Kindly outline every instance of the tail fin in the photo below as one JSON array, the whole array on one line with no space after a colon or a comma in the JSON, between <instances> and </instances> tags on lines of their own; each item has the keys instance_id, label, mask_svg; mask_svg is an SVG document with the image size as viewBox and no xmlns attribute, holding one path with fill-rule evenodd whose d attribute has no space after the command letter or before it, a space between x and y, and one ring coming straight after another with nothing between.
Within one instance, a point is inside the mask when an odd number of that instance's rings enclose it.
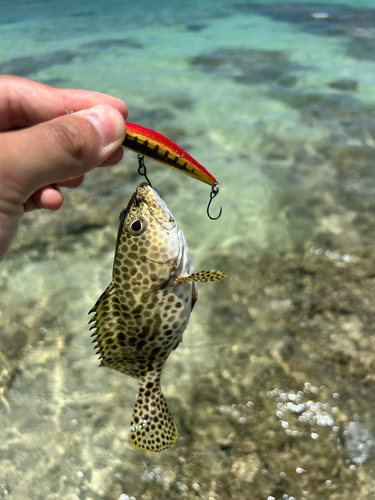
<instances>
[{"instance_id":1,"label":"tail fin","mask_svg":"<svg viewBox=\"0 0 375 500\"><path fill-rule=\"evenodd\" d=\"M139 380L139 393L133 414L131 424L131 441L133 445L144 450L158 452L170 447L177 441L177 430L173 418L170 413L165 399L160 386L160 374L150 380L150 372L147 377L141 377Z\"/></svg>"}]
</instances>

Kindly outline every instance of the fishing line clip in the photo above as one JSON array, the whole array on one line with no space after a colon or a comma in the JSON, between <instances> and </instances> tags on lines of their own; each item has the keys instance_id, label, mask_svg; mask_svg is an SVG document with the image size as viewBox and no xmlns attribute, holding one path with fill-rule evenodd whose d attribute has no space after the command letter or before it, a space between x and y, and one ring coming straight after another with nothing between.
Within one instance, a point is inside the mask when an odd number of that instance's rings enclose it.
<instances>
[{"instance_id":1,"label":"fishing line clip","mask_svg":"<svg viewBox=\"0 0 375 500\"><path fill-rule=\"evenodd\" d=\"M144 176L151 188L153 186L147 176L147 172L146 167L144 161L144 156L139 154L137 155L139 164L138 169L138 171L139 175Z\"/></svg>"}]
</instances>

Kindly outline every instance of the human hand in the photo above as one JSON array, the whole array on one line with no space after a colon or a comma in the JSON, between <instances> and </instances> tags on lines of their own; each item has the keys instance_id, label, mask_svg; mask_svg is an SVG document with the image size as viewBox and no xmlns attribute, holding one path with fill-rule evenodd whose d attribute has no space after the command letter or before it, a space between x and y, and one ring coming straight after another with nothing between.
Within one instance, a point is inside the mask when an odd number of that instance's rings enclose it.
<instances>
[{"instance_id":1,"label":"human hand","mask_svg":"<svg viewBox=\"0 0 375 500\"><path fill-rule=\"evenodd\" d=\"M19 222L24 212L41 208L56 210L62 206L63 198L58 186L73 188L82 184L85 173L98 166L114 165L121 160L123 152L120 146L125 136L125 121L128 111L124 102L109 95L81 90L59 89L11 75L2 75L0 79L0 260L3 258L17 232Z\"/></svg>"}]
</instances>

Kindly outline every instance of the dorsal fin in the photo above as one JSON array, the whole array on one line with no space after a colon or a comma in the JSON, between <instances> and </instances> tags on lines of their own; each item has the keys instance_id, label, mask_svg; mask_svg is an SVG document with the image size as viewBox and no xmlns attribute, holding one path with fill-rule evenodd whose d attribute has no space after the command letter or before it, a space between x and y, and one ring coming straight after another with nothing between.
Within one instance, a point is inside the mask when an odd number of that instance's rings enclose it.
<instances>
[{"instance_id":1,"label":"dorsal fin","mask_svg":"<svg viewBox=\"0 0 375 500\"><path fill-rule=\"evenodd\" d=\"M90 319L89 323L93 323L90 329L94 329L92 336L96 344L95 348L98 349L99 358L101 362L100 366L107 366L111 368L118 369L106 361L110 354L110 353L105 341L105 337L109 335L114 335L121 320L121 316L119 302L116 296L116 291L113 281L101 295L94 306L89 312L88 314L95 313L93 317Z\"/></svg>"},{"instance_id":2,"label":"dorsal fin","mask_svg":"<svg viewBox=\"0 0 375 500\"><path fill-rule=\"evenodd\" d=\"M148 372L147 376L139 378L139 392L137 401L133 413L130 430L131 434L131 441L133 445L144 450L159 452L171 446L176 442L177 436L177 430L172 416L169 411L168 407L160 386L160 373L154 372Z\"/></svg>"}]
</instances>

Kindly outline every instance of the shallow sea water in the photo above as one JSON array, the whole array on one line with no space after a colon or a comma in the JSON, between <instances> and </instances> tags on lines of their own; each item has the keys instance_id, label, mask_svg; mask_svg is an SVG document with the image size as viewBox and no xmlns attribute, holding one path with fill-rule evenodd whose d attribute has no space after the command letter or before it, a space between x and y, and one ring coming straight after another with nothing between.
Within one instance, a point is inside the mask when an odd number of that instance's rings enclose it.
<instances>
[{"instance_id":1,"label":"shallow sea water","mask_svg":"<svg viewBox=\"0 0 375 500\"><path fill-rule=\"evenodd\" d=\"M163 370L162 387L180 433L176 445L157 455L132 448L129 439L129 426L137 391L137 381L108 369L100 368L90 340L87 313L110 280L119 215L139 182L136 156L128 151L118 166L89 173L82 188L67 193L63 209L56 213L34 213L26 215L15 243L0 268L0 499L146 500L151 499L375 499L375 290L375 178L375 9L372 1L322 2L270 2L218 1L158 2L98 1L83 5L76 2L3 0L0 5L0 73L13 73L60 87L85 88L117 95L129 104L129 120L160 131L181 145L220 181L220 195L213 201L213 212L223 205L223 217L214 223L205 216L209 187L147 160L148 173L183 229L197 268L218 268L230 275L233 281L200 285L198 302L179 348L170 356Z\"/></svg>"}]
</instances>

